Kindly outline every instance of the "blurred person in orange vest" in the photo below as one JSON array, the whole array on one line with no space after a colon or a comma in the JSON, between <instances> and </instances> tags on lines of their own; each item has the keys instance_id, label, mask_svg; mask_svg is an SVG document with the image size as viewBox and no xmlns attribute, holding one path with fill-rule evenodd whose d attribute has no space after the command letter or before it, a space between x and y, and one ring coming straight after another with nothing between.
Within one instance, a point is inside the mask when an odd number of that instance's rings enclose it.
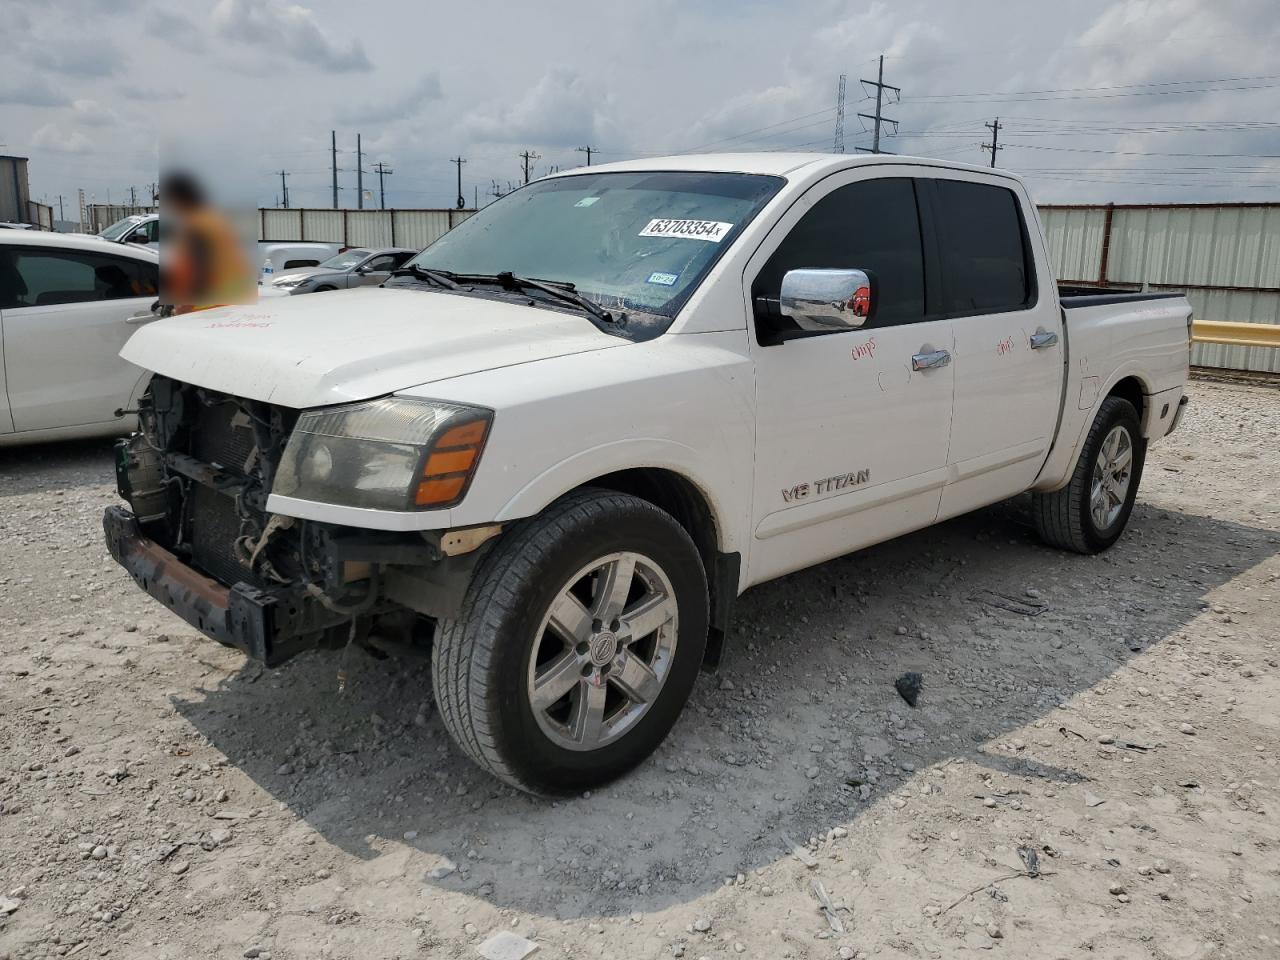
<instances>
[{"instance_id":1,"label":"blurred person in orange vest","mask_svg":"<svg viewBox=\"0 0 1280 960\"><path fill-rule=\"evenodd\" d=\"M227 217L208 202L204 190L192 175L175 171L162 177L159 193L163 207L165 234L162 244L162 299L173 306L173 313L180 314L221 305L253 302L256 290L251 266Z\"/></svg>"}]
</instances>

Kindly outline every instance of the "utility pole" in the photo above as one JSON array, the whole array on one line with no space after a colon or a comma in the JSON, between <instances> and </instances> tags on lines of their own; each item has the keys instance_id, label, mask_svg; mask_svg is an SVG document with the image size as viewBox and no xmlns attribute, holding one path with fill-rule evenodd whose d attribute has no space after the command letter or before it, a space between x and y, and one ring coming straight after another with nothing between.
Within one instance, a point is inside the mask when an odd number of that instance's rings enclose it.
<instances>
[{"instance_id":1,"label":"utility pole","mask_svg":"<svg viewBox=\"0 0 1280 960\"><path fill-rule=\"evenodd\" d=\"M839 77L836 118L834 141L834 153L841 154L845 153L844 136L845 104L847 75L842 73Z\"/></svg>"},{"instance_id":2,"label":"utility pole","mask_svg":"<svg viewBox=\"0 0 1280 960\"><path fill-rule=\"evenodd\" d=\"M338 186L337 175L338 169L336 163L336 131L331 131L331 155L332 177L332 201L334 209L338 209Z\"/></svg>"},{"instance_id":3,"label":"utility pole","mask_svg":"<svg viewBox=\"0 0 1280 960\"><path fill-rule=\"evenodd\" d=\"M876 92L875 114L859 113L857 116L874 121L873 136L873 144L870 152L874 154L881 154L880 145L882 124L891 124L893 128L893 133L897 133L898 125L897 121L883 116L884 94L886 90L892 91L895 103L900 96L901 92L900 88L883 83L883 54L879 58L878 76L876 81L860 80L864 87L873 87Z\"/></svg>"},{"instance_id":4,"label":"utility pole","mask_svg":"<svg viewBox=\"0 0 1280 960\"><path fill-rule=\"evenodd\" d=\"M283 203L283 208L289 208L289 201L287 181L288 172L282 169L279 173L281 180Z\"/></svg>"},{"instance_id":5,"label":"utility pole","mask_svg":"<svg viewBox=\"0 0 1280 960\"><path fill-rule=\"evenodd\" d=\"M527 150L519 155L523 160L524 183L527 184L530 182L530 166L531 162L542 158L540 156Z\"/></svg>"},{"instance_id":6,"label":"utility pole","mask_svg":"<svg viewBox=\"0 0 1280 960\"><path fill-rule=\"evenodd\" d=\"M375 164L375 169L378 174L379 182L380 209L385 209L385 186L384 179L386 175L391 175L394 171L383 162L380 161Z\"/></svg>"},{"instance_id":7,"label":"utility pole","mask_svg":"<svg viewBox=\"0 0 1280 960\"><path fill-rule=\"evenodd\" d=\"M58 195L59 207L59 221L65 221L65 217L63 205L63 199L62 195Z\"/></svg>"},{"instance_id":8,"label":"utility pole","mask_svg":"<svg viewBox=\"0 0 1280 960\"><path fill-rule=\"evenodd\" d=\"M994 168L996 165L996 152L1004 148L998 144L998 133L1001 126L998 116L993 122L984 124L985 127L992 131L990 143L985 143L981 145L982 149L990 151L990 166Z\"/></svg>"},{"instance_id":9,"label":"utility pole","mask_svg":"<svg viewBox=\"0 0 1280 960\"><path fill-rule=\"evenodd\" d=\"M456 205L457 209L465 209L465 200L462 193L461 176L461 167L467 161L459 156L449 161L457 166L457 190Z\"/></svg>"},{"instance_id":10,"label":"utility pole","mask_svg":"<svg viewBox=\"0 0 1280 960\"><path fill-rule=\"evenodd\" d=\"M591 158L593 153L599 151L591 146L586 146L577 148L577 152L581 152L586 154L586 164L589 168L591 164Z\"/></svg>"},{"instance_id":11,"label":"utility pole","mask_svg":"<svg viewBox=\"0 0 1280 960\"><path fill-rule=\"evenodd\" d=\"M136 207L136 187L132 186L130 188L130 207L132 208Z\"/></svg>"},{"instance_id":12,"label":"utility pole","mask_svg":"<svg viewBox=\"0 0 1280 960\"><path fill-rule=\"evenodd\" d=\"M362 154L361 135L357 132L357 190L358 208L363 210L363 195L362 178L363 174L362 163Z\"/></svg>"}]
</instances>

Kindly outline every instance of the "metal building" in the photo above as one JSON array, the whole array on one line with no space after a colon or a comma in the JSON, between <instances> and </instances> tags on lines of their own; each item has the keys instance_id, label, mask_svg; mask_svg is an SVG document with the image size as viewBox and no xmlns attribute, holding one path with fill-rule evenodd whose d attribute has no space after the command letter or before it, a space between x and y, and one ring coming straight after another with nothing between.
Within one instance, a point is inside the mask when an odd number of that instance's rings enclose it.
<instances>
[{"instance_id":1,"label":"metal building","mask_svg":"<svg viewBox=\"0 0 1280 960\"><path fill-rule=\"evenodd\" d=\"M0 156L0 222L19 223L29 223L29 210L28 157Z\"/></svg>"},{"instance_id":2,"label":"metal building","mask_svg":"<svg viewBox=\"0 0 1280 960\"><path fill-rule=\"evenodd\" d=\"M1238 203L1188 204L1045 206L1039 208L1055 272L1060 280L1075 284L1185 291L1199 320L1280 324L1280 203ZM1192 350L1193 365L1280 373L1280 350L1266 347L1245 347L1198 343Z\"/></svg>"}]
</instances>

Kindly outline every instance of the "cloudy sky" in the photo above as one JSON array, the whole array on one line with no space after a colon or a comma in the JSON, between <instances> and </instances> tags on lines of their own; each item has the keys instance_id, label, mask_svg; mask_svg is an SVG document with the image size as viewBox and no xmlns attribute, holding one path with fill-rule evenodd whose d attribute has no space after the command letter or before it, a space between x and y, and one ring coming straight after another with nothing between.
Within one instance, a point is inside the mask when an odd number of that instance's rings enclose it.
<instances>
[{"instance_id":1,"label":"cloudy sky","mask_svg":"<svg viewBox=\"0 0 1280 960\"><path fill-rule=\"evenodd\" d=\"M848 74L846 148L870 146L867 123L855 114L874 110L860 79L874 77L878 55L885 55L885 81L901 88L901 101L885 108L899 130L882 145L893 152L985 162L986 121L1001 118L999 164L1026 174L1040 201L1280 200L1280 20L1273 0L1084 0L839 2L832 0L633 0L623 3L402 0L4 0L0 77L0 152L29 156L32 197L71 204L78 187L102 201L154 182L162 143L190 144L254 203L275 205L284 168L293 206L330 206L330 129L337 129L342 205L355 206L355 134L362 133L366 171L382 160L395 172L387 180L387 206L452 206L455 196L453 156L462 155L465 198L522 179L520 152L533 151L535 175L586 162L578 147L594 146L596 162L694 150L833 149L837 79Z\"/></svg>"}]
</instances>

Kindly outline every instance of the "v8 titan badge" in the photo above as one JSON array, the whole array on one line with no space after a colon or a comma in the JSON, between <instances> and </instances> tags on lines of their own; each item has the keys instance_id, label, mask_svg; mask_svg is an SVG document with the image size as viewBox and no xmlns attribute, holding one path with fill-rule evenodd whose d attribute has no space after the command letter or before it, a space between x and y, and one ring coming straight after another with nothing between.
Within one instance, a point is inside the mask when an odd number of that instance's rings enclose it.
<instances>
[{"instance_id":1,"label":"v8 titan badge","mask_svg":"<svg viewBox=\"0 0 1280 960\"><path fill-rule=\"evenodd\" d=\"M735 226L730 223L714 221L674 219L653 219L637 234L642 237L668 237L694 239L718 243Z\"/></svg>"}]
</instances>

